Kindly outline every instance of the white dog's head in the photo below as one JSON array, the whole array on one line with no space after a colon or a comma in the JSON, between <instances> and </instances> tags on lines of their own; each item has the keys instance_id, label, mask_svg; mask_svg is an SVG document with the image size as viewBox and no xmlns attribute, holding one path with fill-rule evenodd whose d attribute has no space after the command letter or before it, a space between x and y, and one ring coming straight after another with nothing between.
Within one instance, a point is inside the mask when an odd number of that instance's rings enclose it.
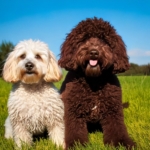
<instances>
[{"instance_id":1,"label":"white dog's head","mask_svg":"<svg viewBox=\"0 0 150 150\"><path fill-rule=\"evenodd\" d=\"M61 71L53 54L49 49L47 45L44 43L40 41L26 40L28 41L22 41L18 44L16 45L14 49L9 55L4 66L3 73L3 77L5 81L10 82L16 82L20 81L27 84L37 83L42 79L43 79L47 82L53 82L58 81L60 80L62 75L61 72Z\"/></svg>"}]
</instances>

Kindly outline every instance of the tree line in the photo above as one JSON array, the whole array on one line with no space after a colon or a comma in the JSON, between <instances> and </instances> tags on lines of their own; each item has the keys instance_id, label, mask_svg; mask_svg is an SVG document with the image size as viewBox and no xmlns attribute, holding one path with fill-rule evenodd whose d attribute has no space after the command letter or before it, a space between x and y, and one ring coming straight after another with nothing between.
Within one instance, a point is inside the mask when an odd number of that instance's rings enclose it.
<instances>
[{"instance_id":1,"label":"tree line","mask_svg":"<svg viewBox=\"0 0 150 150\"><path fill-rule=\"evenodd\" d=\"M150 63L143 65L139 65L134 63L130 63L130 67L129 70L128 70L125 72L118 75L123 75L127 76L134 75L132 76L136 75L136 76L140 75L138 76L143 75L150 75Z\"/></svg>"},{"instance_id":2,"label":"tree line","mask_svg":"<svg viewBox=\"0 0 150 150\"><path fill-rule=\"evenodd\" d=\"M134 63L130 63L130 69L127 71L123 73L122 73L118 75L123 75L127 76L134 75L132 76L137 75L150 75L150 63L143 65L139 65ZM15 45L11 42L9 42L3 41L0 45L0 77L2 76L2 72L5 60L10 52L13 50L14 46Z\"/></svg>"},{"instance_id":3,"label":"tree line","mask_svg":"<svg viewBox=\"0 0 150 150\"><path fill-rule=\"evenodd\" d=\"M4 64L5 60L10 52L13 50L14 46L12 42L8 42L4 41L0 44L0 78L2 75L2 71Z\"/></svg>"}]
</instances>

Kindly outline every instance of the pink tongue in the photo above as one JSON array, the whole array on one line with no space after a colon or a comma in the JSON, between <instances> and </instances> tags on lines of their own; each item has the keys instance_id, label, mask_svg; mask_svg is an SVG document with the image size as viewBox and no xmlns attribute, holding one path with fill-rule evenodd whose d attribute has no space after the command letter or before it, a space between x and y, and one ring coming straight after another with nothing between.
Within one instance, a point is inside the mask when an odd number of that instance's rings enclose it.
<instances>
[{"instance_id":1,"label":"pink tongue","mask_svg":"<svg viewBox=\"0 0 150 150\"><path fill-rule=\"evenodd\" d=\"M89 62L91 66L93 66L97 65L97 60L90 60Z\"/></svg>"}]
</instances>

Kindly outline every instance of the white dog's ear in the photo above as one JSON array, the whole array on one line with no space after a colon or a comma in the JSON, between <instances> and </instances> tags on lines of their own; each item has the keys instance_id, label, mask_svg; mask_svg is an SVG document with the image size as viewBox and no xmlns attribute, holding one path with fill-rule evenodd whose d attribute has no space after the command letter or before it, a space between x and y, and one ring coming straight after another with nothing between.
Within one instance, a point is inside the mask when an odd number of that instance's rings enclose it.
<instances>
[{"instance_id":1,"label":"white dog's ear","mask_svg":"<svg viewBox=\"0 0 150 150\"><path fill-rule=\"evenodd\" d=\"M53 53L49 50L48 54L49 52L49 62L48 63L46 75L45 74L44 80L47 82L54 82L59 81L62 77L62 73L60 67L59 67L55 57L54 57Z\"/></svg>"},{"instance_id":2,"label":"white dog's ear","mask_svg":"<svg viewBox=\"0 0 150 150\"><path fill-rule=\"evenodd\" d=\"M14 51L12 51L8 56L4 65L3 70L3 79L8 82L13 82L13 83L18 81L19 80L17 74L17 68L16 70L17 63L14 53Z\"/></svg>"}]
</instances>

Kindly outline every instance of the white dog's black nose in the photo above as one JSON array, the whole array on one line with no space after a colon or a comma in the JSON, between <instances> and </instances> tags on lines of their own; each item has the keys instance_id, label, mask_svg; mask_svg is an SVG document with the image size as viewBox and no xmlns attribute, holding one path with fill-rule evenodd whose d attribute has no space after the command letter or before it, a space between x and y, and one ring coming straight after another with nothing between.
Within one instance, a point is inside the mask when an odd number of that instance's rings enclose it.
<instances>
[{"instance_id":1,"label":"white dog's black nose","mask_svg":"<svg viewBox=\"0 0 150 150\"><path fill-rule=\"evenodd\" d=\"M34 65L32 62L28 62L25 64L25 68L30 71L33 69Z\"/></svg>"}]
</instances>

